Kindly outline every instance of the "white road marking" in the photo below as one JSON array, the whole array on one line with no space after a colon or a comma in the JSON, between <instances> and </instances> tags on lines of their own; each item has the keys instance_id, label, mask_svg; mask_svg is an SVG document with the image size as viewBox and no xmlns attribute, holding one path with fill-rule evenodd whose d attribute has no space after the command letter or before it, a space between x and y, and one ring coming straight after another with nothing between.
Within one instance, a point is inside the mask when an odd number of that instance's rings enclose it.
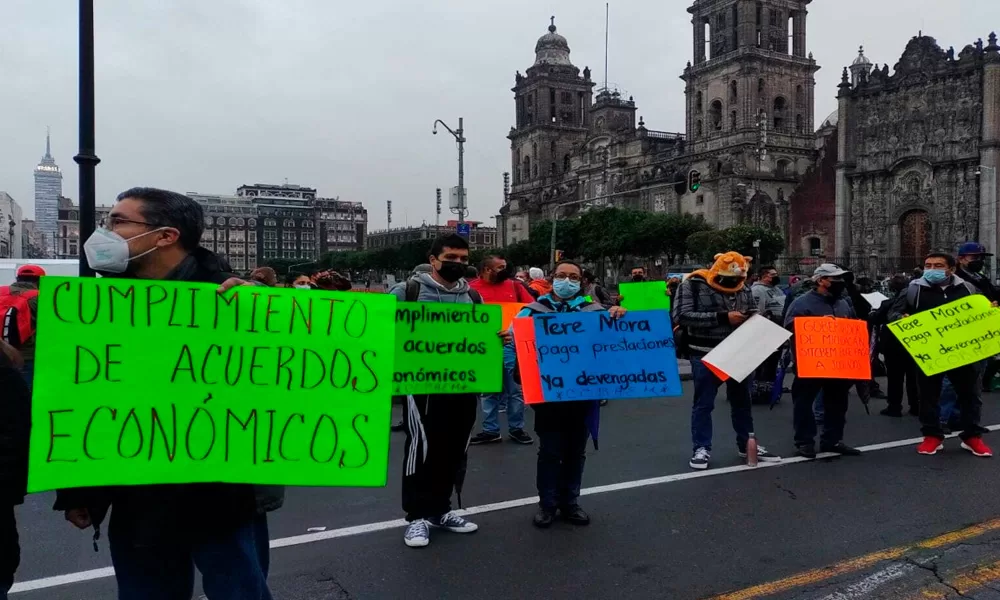
<instances>
[{"instance_id":1,"label":"white road marking","mask_svg":"<svg viewBox=\"0 0 1000 600\"><path fill-rule=\"evenodd\" d=\"M899 578L916 569L915 565L911 563L894 563L889 566L877 571L855 583L850 585L845 589L823 597L817 600L857 600L871 598L871 594L878 588L884 584Z\"/></svg>"},{"instance_id":2,"label":"white road marking","mask_svg":"<svg viewBox=\"0 0 1000 600\"><path fill-rule=\"evenodd\" d=\"M581 490L581 495L590 495L627 490L675 482L797 464L811 460L795 456L776 463L761 463L755 468L742 465L693 472L689 472L593 487ZM406 519L396 519L270 540L269 546L273 549L319 542L334 539L377 532L406 526ZM42 578L16 583L10 590L10 594L32 591L110 577L115 574L112 566L98 569ZM470 515L501 511L536 504L538 496L517 499L467 508L456 512L462 515ZM858 448L864 452L871 452L913 445L921 442L923 437L874 444ZM820 453L816 459L838 456L832 453ZM991 431L1000 430L1000 423L986 427ZM947 438L954 438L957 434L950 434Z\"/></svg>"}]
</instances>

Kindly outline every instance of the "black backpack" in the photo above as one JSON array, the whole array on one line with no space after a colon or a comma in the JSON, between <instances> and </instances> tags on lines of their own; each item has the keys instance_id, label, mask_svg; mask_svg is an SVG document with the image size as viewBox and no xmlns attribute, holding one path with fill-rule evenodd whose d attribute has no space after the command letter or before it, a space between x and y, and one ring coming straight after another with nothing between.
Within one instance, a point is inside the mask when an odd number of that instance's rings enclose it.
<instances>
[{"instance_id":1,"label":"black backpack","mask_svg":"<svg viewBox=\"0 0 1000 600\"><path fill-rule=\"evenodd\" d=\"M405 302L414 302L418 301L420 288L420 282L414 279L410 279L406 281L405 294ZM482 304L483 300L481 296L477 291L470 288L468 293L474 304Z\"/></svg>"}]
</instances>

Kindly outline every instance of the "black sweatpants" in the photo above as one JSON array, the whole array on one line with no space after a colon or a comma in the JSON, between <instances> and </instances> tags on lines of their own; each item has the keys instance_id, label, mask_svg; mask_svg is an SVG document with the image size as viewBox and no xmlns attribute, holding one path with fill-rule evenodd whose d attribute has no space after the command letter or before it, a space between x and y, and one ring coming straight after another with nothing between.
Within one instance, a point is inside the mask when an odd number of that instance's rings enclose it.
<instances>
[{"instance_id":1,"label":"black sweatpants","mask_svg":"<svg viewBox=\"0 0 1000 600\"><path fill-rule=\"evenodd\" d=\"M0 510L0 598L7 599L7 592L13 584L14 575L19 565L20 555L19 540L13 506L2 506Z\"/></svg>"},{"instance_id":2,"label":"black sweatpants","mask_svg":"<svg viewBox=\"0 0 1000 600\"><path fill-rule=\"evenodd\" d=\"M919 401L917 385L917 367L912 357L902 348L894 347L884 350L887 382L888 409L902 412L904 388L910 410L916 411L919 406ZM887 331L886 335L893 335Z\"/></svg>"},{"instance_id":3,"label":"black sweatpants","mask_svg":"<svg viewBox=\"0 0 1000 600\"><path fill-rule=\"evenodd\" d=\"M478 394L449 394L444 395L421 395L413 397L405 404L404 421L407 436L404 451L404 463L402 487L402 506L408 521L438 517L451 511L451 498L460 468L463 464L476 418L479 403Z\"/></svg>"}]
</instances>

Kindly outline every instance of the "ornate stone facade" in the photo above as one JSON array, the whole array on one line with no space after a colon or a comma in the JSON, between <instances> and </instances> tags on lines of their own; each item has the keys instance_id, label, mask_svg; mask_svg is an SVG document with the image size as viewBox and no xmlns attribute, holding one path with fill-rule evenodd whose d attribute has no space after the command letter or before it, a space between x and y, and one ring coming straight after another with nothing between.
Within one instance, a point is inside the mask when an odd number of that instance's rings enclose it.
<instances>
[{"instance_id":1,"label":"ornate stone facade","mask_svg":"<svg viewBox=\"0 0 1000 600\"><path fill-rule=\"evenodd\" d=\"M944 51L932 37L919 35L911 39L891 74L887 63L884 67L857 60L850 70L844 68L839 96L838 153L836 207L837 253L850 256L852 261L873 256L902 258L901 268L921 264L924 254L935 249L953 251L964 241L978 240L995 252L997 227L995 185L1000 146L1000 53L995 34L990 36L988 46L981 41L965 47L957 56L953 48Z\"/></svg>"},{"instance_id":2,"label":"ornate stone facade","mask_svg":"<svg viewBox=\"0 0 1000 600\"><path fill-rule=\"evenodd\" d=\"M510 129L513 184L499 220L508 244L527 238L530 225L559 211L560 219L591 207L611 205L660 212L700 214L719 228L746 223L780 229L787 237L791 195L816 160L813 114L816 62L806 51L806 7L812 0L695 0L688 11L692 15L694 59L684 70L686 105L686 134L648 130L641 117L636 124L636 102L610 89L600 89L594 99L590 68L581 71L570 62L568 41L556 32L554 22L536 45L536 59L525 75L515 74L516 125ZM692 194L685 183L691 170L701 173L702 187Z\"/></svg>"}]
</instances>

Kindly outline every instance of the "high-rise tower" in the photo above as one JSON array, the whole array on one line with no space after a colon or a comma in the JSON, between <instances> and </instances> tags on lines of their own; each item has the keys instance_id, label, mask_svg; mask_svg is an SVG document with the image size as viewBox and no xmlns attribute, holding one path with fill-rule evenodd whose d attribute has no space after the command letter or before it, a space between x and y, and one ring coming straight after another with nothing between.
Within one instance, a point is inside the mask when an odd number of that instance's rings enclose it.
<instances>
[{"instance_id":1,"label":"high-rise tower","mask_svg":"<svg viewBox=\"0 0 1000 600\"><path fill-rule=\"evenodd\" d=\"M62 194L62 173L51 155L50 136L47 131L45 153L40 162L35 168L34 172L35 194L34 204L36 228L44 237L45 246L43 250L46 257L56 255L55 243L58 223L58 205L59 199Z\"/></svg>"},{"instance_id":2,"label":"high-rise tower","mask_svg":"<svg viewBox=\"0 0 1000 600\"><path fill-rule=\"evenodd\" d=\"M707 217L722 227L745 224L779 228L786 236L788 204L791 193L815 159L814 112L814 74L819 68L807 50L806 7L812 0L695 0L690 9L694 31L694 61L685 70L688 151L692 154L694 168L700 171L703 187L682 199L682 210L692 211L700 204Z\"/></svg>"}]
</instances>

